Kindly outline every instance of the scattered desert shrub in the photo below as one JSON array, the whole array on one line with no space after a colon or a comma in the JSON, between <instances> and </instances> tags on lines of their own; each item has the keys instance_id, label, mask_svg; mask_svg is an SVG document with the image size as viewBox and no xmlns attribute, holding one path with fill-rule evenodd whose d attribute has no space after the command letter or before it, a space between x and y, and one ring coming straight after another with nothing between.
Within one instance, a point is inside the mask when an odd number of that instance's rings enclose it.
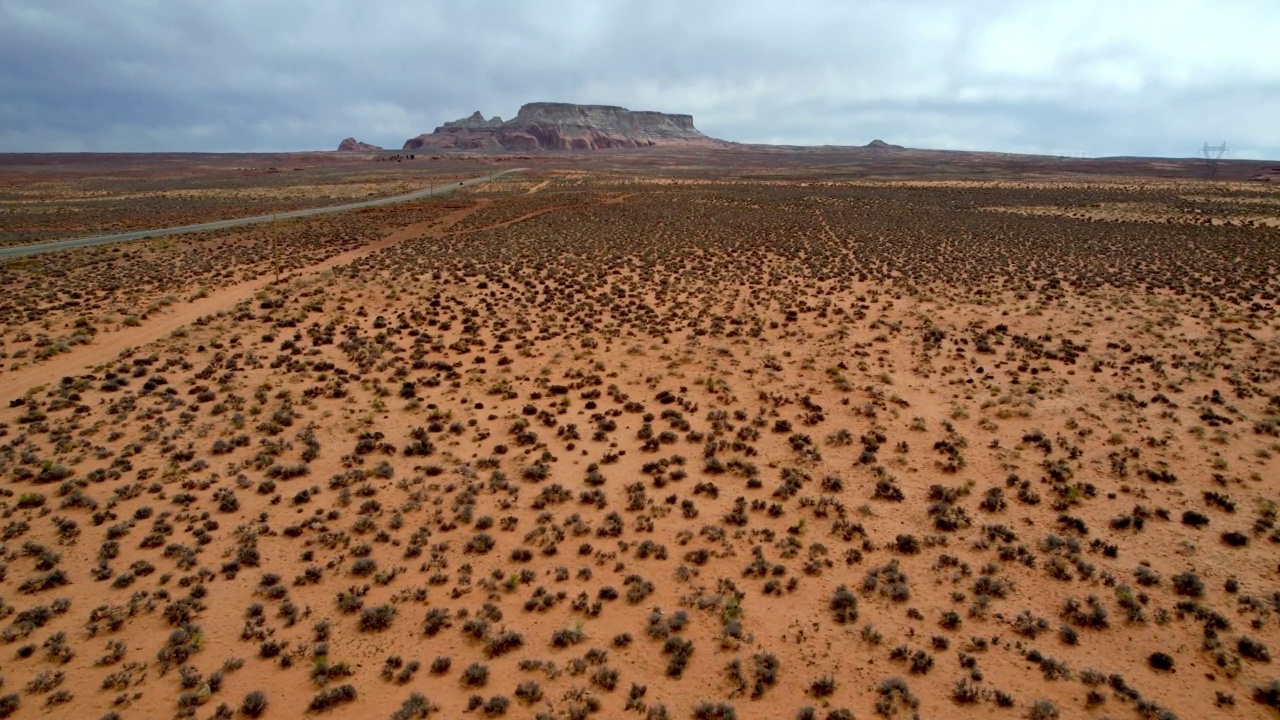
<instances>
[{"instance_id":1,"label":"scattered desert shrub","mask_svg":"<svg viewBox=\"0 0 1280 720\"><path fill-rule=\"evenodd\" d=\"M534 681L526 681L519 684L514 692L514 696L523 703L528 704L532 704L542 699L543 695L543 691L538 683Z\"/></svg>"},{"instance_id":2,"label":"scattered desert shrub","mask_svg":"<svg viewBox=\"0 0 1280 720\"><path fill-rule=\"evenodd\" d=\"M669 656L666 672L669 677L681 678L692 656L694 648L692 641L675 636L671 636L666 639L663 648L663 653Z\"/></svg>"},{"instance_id":3,"label":"scattered desert shrub","mask_svg":"<svg viewBox=\"0 0 1280 720\"><path fill-rule=\"evenodd\" d=\"M257 718L262 716L265 712L268 706L268 701L265 692L261 690L256 690L248 693L245 697L240 708L240 712L244 715L251 718Z\"/></svg>"},{"instance_id":4,"label":"scattered desert shrub","mask_svg":"<svg viewBox=\"0 0 1280 720\"><path fill-rule=\"evenodd\" d=\"M509 698L500 695L492 697L485 701L481 708L485 715L491 717L503 715L506 713L509 706Z\"/></svg>"},{"instance_id":5,"label":"scattered desert shrub","mask_svg":"<svg viewBox=\"0 0 1280 720\"><path fill-rule=\"evenodd\" d=\"M811 695L816 698L823 698L828 697L834 693L836 688L836 683L834 678L829 675L824 675L813 681L810 685L809 690Z\"/></svg>"},{"instance_id":6,"label":"scattered desert shrub","mask_svg":"<svg viewBox=\"0 0 1280 720\"><path fill-rule=\"evenodd\" d=\"M428 717L434 708L427 697L414 691L391 716L389 720L420 720Z\"/></svg>"},{"instance_id":7,"label":"scattered desert shrub","mask_svg":"<svg viewBox=\"0 0 1280 720\"><path fill-rule=\"evenodd\" d=\"M1199 512L1191 510L1183 511L1181 518L1181 522L1186 525L1194 527L1200 527L1209 523L1209 518L1203 514Z\"/></svg>"},{"instance_id":8,"label":"scattered desert shrub","mask_svg":"<svg viewBox=\"0 0 1280 720\"><path fill-rule=\"evenodd\" d=\"M716 703L704 701L695 706L693 712L693 716L695 720L736 720L736 711L732 705L724 702Z\"/></svg>"},{"instance_id":9,"label":"scattered desert shrub","mask_svg":"<svg viewBox=\"0 0 1280 720\"><path fill-rule=\"evenodd\" d=\"M1246 636L1241 636L1237 643L1237 650L1241 656L1254 661L1265 663L1270 662L1270 658L1269 651L1265 644Z\"/></svg>"},{"instance_id":10,"label":"scattered desert shrub","mask_svg":"<svg viewBox=\"0 0 1280 720\"><path fill-rule=\"evenodd\" d=\"M489 671L488 667L479 663L472 663L464 669L461 675L461 681L463 685L470 687L481 687L485 685L489 678Z\"/></svg>"},{"instance_id":11,"label":"scattered desert shrub","mask_svg":"<svg viewBox=\"0 0 1280 720\"><path fill-rule=\"evenodd\" d=\"M830 606L837 622L841 624L848 624L856 621L858 617L857 598L845 585L840 585L836 590L830 602Z\"/></svg>"},{"instance_id":12,"label":"scattered desert shrub","mask_svg":"<svg viewBox=\"0 0 1280 720\"><path fill-rule=\"evenodd\" d=\"M1198 598L1203 596L1204 592L1204 586L1203 582L1196 574L1189 572L1184 572L1172 577L1171 581L1177 594Z\"/></svg>"},{"instance_id":13,"label":"scattered desert shrub","mask_svg":"<svg viewBox=\"0 0 1280 720\"><path fill-rule=\"evenodd\" d=\"M887 718L892 717L900 709L915 709L918 705L918 699L911 693L907 684L903 678L895 676L886 679L879 684L877 688L878 696L874 707L877 714Z\"/></svg>"},{"instance_id":14,"label":"scattered desert shrub","mask_svg":"<svg viewBox=\"0 0 1280 720\"><path fill-rule=\"evenodd\" d=\"M1046 699L1040 699L1033 704L1028 714L1029 720L1057 720L1059 717L1059 710L1056 704L1050 700Z\"/></svg>"},{"instance_id":15,"label":"scattered desert shrub","mask_svg":"<svg viewBox=\"0 0 1280 720\"><path fill-rule=\"evenodd\" d=\"M430 637L436 636L441 630L450 626L451 624L450 614L448 610L443 608L431 608L427 612L424 622L424 634Z\"/></svg>"},{"instance_id":16,"label":"scattered desert shrub","mask_svg":"<svg viewBox=\"0 0 1280 720\"><path fill-rule=\"evenodd\" d=\"M363 632L374 632L388 629L392 624L396 614L396 610L393 606L384 604L362 610L359 619L359 629Z\"/></svg>"},{"instance_id":17,"label":"scattered desert shrub","mask_svg":"<svg viewBox=\"0 0 1280 720\"><path fill-rule=\"evenodd\" d=\"M512 631L503 631L492 636L486 641L484 649L485 655L490 658L498 657L521 647L524 643L523 636L519 633Z\"/></svg>"},{"instance_id":18,"label":"scattered desert shrub","mask_svg":"<svg viewBox=\"0 0 1280 720\"><path fill-rule=\"evenodd\" d=\"M354 686L347 684L342 685L322 690L313 697L308 706L308 710L312 712L323 712L342 704L354 701L357 697L357 692Z\"/></svg>"},{"instance_id":19,"label":"scattered desert shrub","mask_svg":"<svg viewBox=\"0 0 1280 720\"><path fill-rule=\"evenodd\" d=\"M1163 652L1154 652L1148 658L1148 663L1153 669L1161 671L1171 671L1174 667L1174 661L1173 657Z\"/></svg>"},{"instance_id":20,"label":"scattered desert shrub","mask_svg":"<svg viewBox=\"0 0 1280 720\"><path fill-rule=\"evenodd\" d=\"M956 703L964 705L972 704L977 702L981 699L982 695L980 687L969 678L965 677L959 679L953 688L951 693L951 697Z\"/></svg>"},{"instance_id":21,"label":"scattered desert shrub","mask_svg":"<svg viewBox=\"0 0 1280 720\"><path fill-rule=\"evenodd\" d=\"M1249 541L1248 536L1238 531L1229 531L1222 533L1221 538L1226 545L1233 547L1243 547L1247 545Z\"/></svg>"},{"instance_id":22,"label":"scattered desert shrub","mask_svg":"<svg viewBox=\"0 0 1280 720\"><path fill-rule=\"evenodd\" d=\"M1255 686L1253 690L1252 696L1255 702L1274 709L1280 709L1280 680L1273 679L1268 683L1263 685Z\"/></svg>"}]
</instances>

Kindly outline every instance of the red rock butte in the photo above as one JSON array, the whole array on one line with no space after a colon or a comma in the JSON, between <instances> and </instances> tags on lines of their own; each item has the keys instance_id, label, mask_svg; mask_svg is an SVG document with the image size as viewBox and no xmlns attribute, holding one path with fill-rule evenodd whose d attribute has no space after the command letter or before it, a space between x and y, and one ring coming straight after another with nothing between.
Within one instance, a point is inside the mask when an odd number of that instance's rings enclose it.
<instances>
[{"instance_id":1,"label":"red rock butte","mask_svg":"<svg viewBox=\"0 0 1280 720\"><path fill-rule=\"evenodd\" d=\"M340 142L338 149L339 152L353 151L360 152L371 152L384 150L379 146L357 141L355 138L349 137Z\"/></svg>"},{"instance_id":2,"label":"red rock butte","mask_svg":"<svg viewBox=\"0 0 1280 720\"><path fill-rule=\"evenodd\" d=\"M402 150L441 149L530 151L541 150L590 150L666 146L721 146L727 143L708 137L696 129L691 115L631 110L615 106L540 102L523 105L515 117L504 122L498 115L487 120L477 111L469 117L445 123L432 132L407 140Z\"/></svg>"}]
</instances>

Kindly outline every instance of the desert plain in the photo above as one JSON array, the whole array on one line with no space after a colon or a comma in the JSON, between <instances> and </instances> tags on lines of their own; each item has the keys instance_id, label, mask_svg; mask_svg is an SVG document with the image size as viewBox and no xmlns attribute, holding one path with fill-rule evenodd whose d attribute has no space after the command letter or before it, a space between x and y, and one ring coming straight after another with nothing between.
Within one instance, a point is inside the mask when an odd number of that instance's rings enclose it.
<instances>
[{"instance_id":1,"label":"desert plain","mask_svg":"<svg viewBox=\"0 0 1280 720\"><path fill-rule=\"evenodd\" d=\"M1267 168L1227 163L1212 181L1197 162L1032 159L1015 156L818 149L806 152L691 151L485 156L461 153L388 160L376 154L269 156L5 156L0 163L0 244L10 245L275 212L400 193L516 167L520 172L440 198L264 225L56 252L0 262L0 717L149 718L814 718L1268 718L1280 710L1280 552L1280 188L1248 179Z\"/></svg>"}]
</instances>

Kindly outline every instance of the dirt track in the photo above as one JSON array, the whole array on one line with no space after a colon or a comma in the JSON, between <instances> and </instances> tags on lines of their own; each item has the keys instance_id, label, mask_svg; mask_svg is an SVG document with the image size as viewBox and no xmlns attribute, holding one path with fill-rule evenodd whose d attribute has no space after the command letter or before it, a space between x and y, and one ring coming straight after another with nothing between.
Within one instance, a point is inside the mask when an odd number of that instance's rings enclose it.
<instances>
[{"instance_id":1,"label":"dirt track","mask_svg":"<svg viewBox=\"0 0 1280 720\"><path fill-rule=\"evenodd\" d=\"M226 229L291 219L377 207L448 195L459 189L469 187L520 171L525 168L514 168L480 177L400 195L357 202L257 216L199 223L174 227L140 230L117 234L79 238L27 245L0 247L0 260L36 255L62 250L110 244L148 238Z\"/></svg>"}]
</instances>

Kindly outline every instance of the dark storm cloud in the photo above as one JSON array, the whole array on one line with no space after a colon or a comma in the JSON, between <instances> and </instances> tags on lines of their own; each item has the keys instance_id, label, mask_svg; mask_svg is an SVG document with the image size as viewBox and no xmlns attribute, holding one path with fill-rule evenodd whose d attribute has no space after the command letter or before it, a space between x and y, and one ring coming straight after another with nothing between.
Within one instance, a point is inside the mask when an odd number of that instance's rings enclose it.
<instances>
[{"instance_id":1,"label":"dark storm cloud","mask_svg":"<svg viewBox=\"0 0 1280 720\"><path fill-rule=\"evenodd\" d=\"M486 2L217 0L0 0L0 150L257 150L328 149L348 135L389 147L474 110L510 117L522 103L543 99L691 113L706 133L735 141L798 144L862 144L875 137L910 146L1078 154L1194 154L1202 141L1228 141L1236 157L1280 157L1280 140L1271 128L1280 113L1280 57L1267 51L1280 33L1280 6L1270 0L1223 2L912 0L855 3L740 0L733 2Z\"/></svg>"}]
</instances>

